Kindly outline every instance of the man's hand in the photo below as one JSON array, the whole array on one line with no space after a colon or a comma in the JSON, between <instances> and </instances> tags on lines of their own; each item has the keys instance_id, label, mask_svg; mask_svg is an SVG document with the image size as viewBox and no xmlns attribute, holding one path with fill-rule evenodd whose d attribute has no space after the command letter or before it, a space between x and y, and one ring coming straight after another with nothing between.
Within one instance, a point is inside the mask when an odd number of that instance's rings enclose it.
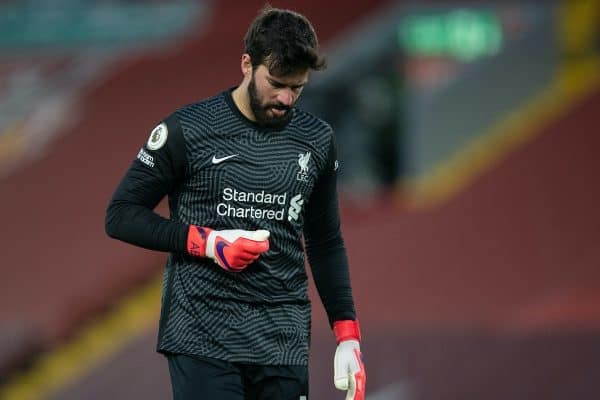
<instances>
[{"instance_id":1,"label":"man's hand","mask_svg":"<svg viewBox=\"0 0 600 400\"><path fill-rule=\"evenodd\" d=\"M187 250L190 255L202 257L208 257L212 259L220 266L227 271L234 272L240 272L259 257L263 253L269 249L269 243L268 239L270 235L269 231L265 230L248 231L246 230L214 230L206 227L194 226L189 226L187 242Z\"/></svg>"},{"instance_id":2,"label":"man's hand","mask_svg":"<svg viewBox=\"0 0 600 400\"><path fill-rule=\"evenodd\" d=\"M365 396L366 375L360 350L360 329L357 321L347 320L342 321L336 321L334 324L334 333L338 344L335 355L334 362L334 384L337 389L347 391L346 400L364 400Z\"/></svg>"}]
</instances>

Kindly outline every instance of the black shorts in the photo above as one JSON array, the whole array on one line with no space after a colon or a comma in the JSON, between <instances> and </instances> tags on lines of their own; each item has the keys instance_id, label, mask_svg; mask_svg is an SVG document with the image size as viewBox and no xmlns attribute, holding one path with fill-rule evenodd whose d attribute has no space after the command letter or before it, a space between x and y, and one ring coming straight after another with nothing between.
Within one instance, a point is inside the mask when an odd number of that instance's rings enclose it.
<instances>
[{"instance_id":1,"label":"black shorts","mask_svg":"<svg viewBox=\"0 0 600 400\"><path fill-rule=\"evenodd\" d=\"M204 357L175 354L167 354L174 400L210 400L214 399L223 400L308 400L308 368L304 366L267 366L233 363Z\"/></svg>"}]
</instances>

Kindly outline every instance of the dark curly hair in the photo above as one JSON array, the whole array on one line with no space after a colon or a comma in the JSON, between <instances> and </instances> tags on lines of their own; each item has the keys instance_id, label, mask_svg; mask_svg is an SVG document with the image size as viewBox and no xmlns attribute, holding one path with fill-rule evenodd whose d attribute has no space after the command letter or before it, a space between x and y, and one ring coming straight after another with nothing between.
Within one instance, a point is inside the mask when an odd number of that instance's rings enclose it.
<instances>
[{"instance_id":1,"label":"dark curly hair","mask_svg":"<svg viewBox=\"0 0 600 400\"><path fill-rule=\"evenodd\" d=\"M268 68L269 73L279 76L283 76L307 69L322 70L326 68L326 60L318 51L318 40L314 29L306 17L294 11L275 8L266 5L250 26L244 38L245 52L250 55L253 68L263 64Z\"/></svg>"}]
</instances>

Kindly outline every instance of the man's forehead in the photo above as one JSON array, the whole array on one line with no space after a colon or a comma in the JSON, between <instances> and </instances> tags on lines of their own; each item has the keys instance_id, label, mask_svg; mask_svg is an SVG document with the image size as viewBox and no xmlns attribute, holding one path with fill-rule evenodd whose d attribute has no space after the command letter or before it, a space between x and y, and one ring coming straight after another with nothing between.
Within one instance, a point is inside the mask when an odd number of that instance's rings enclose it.
<instances>
[{"instance_id":1,"label":"man's forehead","mask_svg":"<svg viewBox=\"0 0 600 400\"><path fill-rule=\"evenodd\" d=\"M266 79L268 79L272 81L290 85L302 85L307 83L310 74L310 70L308 68L303 70L298 71L287 74L280 75L271 73L265 65L261 64L258 68L263 69L263 73Z\"/></svg>"}]
</instances>

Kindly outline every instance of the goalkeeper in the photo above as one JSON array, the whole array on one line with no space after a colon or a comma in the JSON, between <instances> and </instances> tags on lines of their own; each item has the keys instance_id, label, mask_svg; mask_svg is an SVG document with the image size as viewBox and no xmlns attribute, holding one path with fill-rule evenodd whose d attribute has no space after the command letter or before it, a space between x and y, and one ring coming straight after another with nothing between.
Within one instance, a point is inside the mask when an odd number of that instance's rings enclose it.
<instances>
[{"instance_id":1,"label":"goalkeeper","mask_svg":"<svg viewBox=\"0 0 600 400\"><path fill-rule=\"evenodd\" d=\"M174 111L154 128L113 195L106 213L106 231L110 236L141 247L170 253L165 268L157 350L167 357L174 399L215 399L230 400L259 399L308 399L308 359L311 309L308 295L304 256L306 252L314 280L337 342L333 372L334 386L346 392L346 399L364 400L366 378L360 351L360 332L353 301L346 252L341 234L336 191L337 162L334 135L329 124L295 106L312 70L323 70L326 62L318 51L317 37L308 19L296 12L266 7L251 24L244 39L245 50L240 59L241 83L214 96ZM169 199L170 219L165 219L152 211L165 195Z\"/></svg>"}]
</instances>

